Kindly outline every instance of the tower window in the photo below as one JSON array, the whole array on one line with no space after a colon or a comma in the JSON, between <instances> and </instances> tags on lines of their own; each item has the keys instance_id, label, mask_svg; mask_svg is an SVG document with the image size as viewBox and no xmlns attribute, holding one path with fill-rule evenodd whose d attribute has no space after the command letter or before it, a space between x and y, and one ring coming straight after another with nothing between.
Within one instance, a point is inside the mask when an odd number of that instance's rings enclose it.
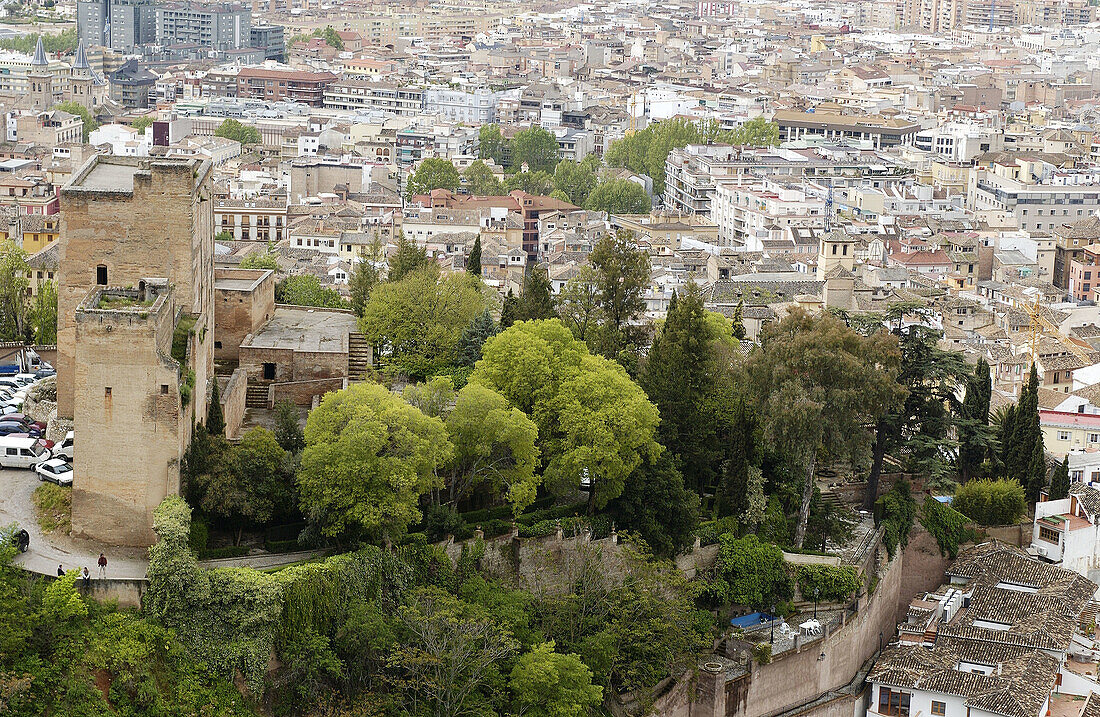
<instances>
[{"instance_id":1,"label":"tower window","mask_svg":"<svg viewBox=\"0 0 1100 717\"><path fill-rule=\"evenodd\" d=\"M108 276L107 269L106 265L98 265L96 270L97 272L97 284L102 286L106 286L108 282Z\"/></svg>"}]
</instances>

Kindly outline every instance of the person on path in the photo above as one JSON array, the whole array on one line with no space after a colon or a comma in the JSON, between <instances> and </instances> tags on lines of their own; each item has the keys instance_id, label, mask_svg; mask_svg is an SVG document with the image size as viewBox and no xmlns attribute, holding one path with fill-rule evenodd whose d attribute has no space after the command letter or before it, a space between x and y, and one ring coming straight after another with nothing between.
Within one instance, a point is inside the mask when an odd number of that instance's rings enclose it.
<instances>
[{"instance_id":1,"label":"person on path","mask_svg":"<svg viewBox=\"0 0 1100 717\"><path fill-rule=\"evenodd\" d=\"M64 576L65 572L62 565L60 564L59 563L57 570L57 576L60 577Z\"/></svg>"},{"instance_id":2,"label":"person on path","mask_svg":"<svg viewBox=\"0 0 1100 717\"><path fill-rule=\"evenodd\" d=\"M105 578L108 561L104 553L101 553L98 560L99 576L101 579Z\"/></svg>"},{"instance_id":3,"label":"person on path","mask_svg":"<svg viewBox=\"0 0 1100 717\"><path fill-rule=\"evenodd\" d=\"M90 585L90 572L86 565L85 567L84 565L81 575L83 583L83 588L88 589Z\"/></svg>"}]
</instances>

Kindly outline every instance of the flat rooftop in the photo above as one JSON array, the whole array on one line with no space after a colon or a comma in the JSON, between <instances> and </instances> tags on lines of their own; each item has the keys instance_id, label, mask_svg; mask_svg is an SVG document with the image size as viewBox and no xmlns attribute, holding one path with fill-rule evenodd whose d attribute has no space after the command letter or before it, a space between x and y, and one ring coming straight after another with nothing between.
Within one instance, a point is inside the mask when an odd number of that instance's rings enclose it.
<instances>
[{"instance_id":1,"label":"flat rooftop","mask_svg":"<svg viewBox=\"0 0 1100 717\"><path fill-rule=\"evenodd\" d=\"M289 349L300 352L348 352L348 334L357 330L357 318L355 313L320 309L281 306L276 308L274 316L247 341L241 348L266 348Z\"/></svg>"},{"instance_id":2,"label":"flat rooftop","mask_svg":"<svg viewBox=\"0 0 1100 717\"><path fill-rule=\"evenodd\" d=\"M215 280L214 289L219 290L246 291L251 291L257 282L254 280L228 278L219 278Z\"/></svg>"},{"instance_id":3,"label":"flat rooftop","mask_svg":"<svg viewBox=\"0 0 1100 717\"><path fill-rule=\"evenodd\" d=\"M134 184L134 176L137 172L144 171L139 166L119 164L104 162L97 162L88 174L83 177L78 186L88 189L96 190L133 192Z\"/></svg>"}]
</instances>

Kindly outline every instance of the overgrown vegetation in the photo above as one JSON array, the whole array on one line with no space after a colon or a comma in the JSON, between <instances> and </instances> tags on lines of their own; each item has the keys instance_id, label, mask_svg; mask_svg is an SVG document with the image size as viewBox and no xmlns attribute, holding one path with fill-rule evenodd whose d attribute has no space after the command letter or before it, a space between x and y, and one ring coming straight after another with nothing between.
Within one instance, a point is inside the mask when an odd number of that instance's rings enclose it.
<instances>
[{"instance_id":1,"label":"overgrown vegetation","mask_svg":"<svg viewBox=\"0 0 1100 717\"><path fill-rule=\"evenodd\" d=\"M64 487L51 483L43 483L36 487L32 495L38 525L44 534L53 534L68 535L71 530L71 511L72 491L71 487Z\"/></svg>"},{"instance_id":2,"label":"overgrown vegetation","mask_svg":"<svg viewBox=\"0 0 1100 717\"><path fill-rule=\"evenodd\" d=\"M976 539L976 533L967 526L968 518L947 504L929 496L922 507L921 524L933 536L942 554L953 559L957 556L960 545Z\"/></svg>"},{"instance_id":3,"label":"overgrown vegetation","mask_svg":"<svg viewBox=\"0 0 1100 717\"><path fill-rule=\"evenodd\" d=\"M1027 505L1023 487L1014 479L983 479L971 481L959 487L952 501L952 507L960 513L981 525L993 526L1014 524L1026 513Z\"/></svg>"}]
</instances>

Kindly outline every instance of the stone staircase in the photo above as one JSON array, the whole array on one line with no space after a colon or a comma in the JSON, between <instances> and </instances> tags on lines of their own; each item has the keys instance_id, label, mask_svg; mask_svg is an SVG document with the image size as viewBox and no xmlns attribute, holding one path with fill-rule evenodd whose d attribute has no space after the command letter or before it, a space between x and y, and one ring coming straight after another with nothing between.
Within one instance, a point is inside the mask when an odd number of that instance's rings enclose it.
<instances>
[{"instance_id":1,"label":"stone staircase","mask_svg":"<svg viewBox=\"0 0 1100 717\"><path fill-rule=\"evenodd\" d=\"M366 337L358 332L349 332L348 381L355 381L362 380L365 375L371 368L372 347Z\"/></svg>"},{"instance_id":2,"label":"stone staircase","mask_svg":"<svg viewBox=\"0 0 1100 717\"><path fill-rule=\"evenodd\" d=\"M249 383L246 388L246 407L251 408L268 408L268 397L269 391L268 384L255 384Z\"/></svg>"}]
</instances>

